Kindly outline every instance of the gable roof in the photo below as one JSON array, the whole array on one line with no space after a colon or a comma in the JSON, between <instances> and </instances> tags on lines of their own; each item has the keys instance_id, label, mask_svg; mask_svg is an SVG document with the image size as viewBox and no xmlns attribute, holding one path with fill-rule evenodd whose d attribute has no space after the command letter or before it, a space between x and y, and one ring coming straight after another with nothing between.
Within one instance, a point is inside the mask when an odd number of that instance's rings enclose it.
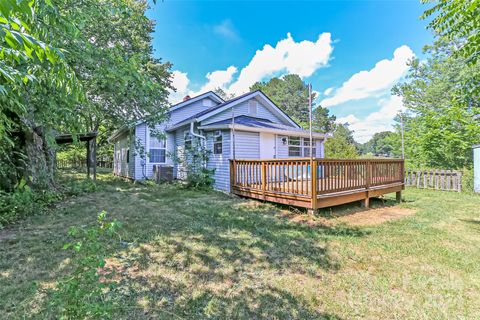
<instances>
[{"instance_id":1,"label":"gable roof","mask_svg":"<svg viewBox=\"0 0 480 320\"><path fill-rule=\"evenodd\" d=\"M282 118L287 122L291 124L293 128L301 128L298 124L275 104L272 100L261 91L257 90L253 92L249 92L224 102L220 104L204 110L181 121L172 125L169 129L170 130L186 124L192 121L201 121L206 119L225 110L226 110L234 105L255 97L258 97L264 101L268 108L269 108L281 118Z\"/></svg>"},{"instance_id":2,"label":"gable roof","mask_svg":"<svg viewBox=\"0 0 480 320\"><path fill-rule=\"evenodd\" d=\"M208 91L208 92L203 93L196 96L185 101L180 102L171 106L169 110L170 112L181 108L189 104L200 100L205 98L209 98L216 102L221 104L225 102L222 98L212 91Z\"/></svg>"},{"instance_id":3,"label":"gable roof","mask_svg":"<svg viewBox=\"0 0 480 320\"><path fill-rule=\"evenodd\" d=\"M205 125L198 127L205 130L231 129L234 127L238 130L252 131L257 132L269 132L287 135L294 135L308 137L310 132L301 128L297 128L283 124L275 123L269 120L242 115L240 116L234 117L234 123L232 123L232 119L227 119ZM331 135L314 132L312 134L314 138L318 138L322 139L327 138Z\"/></svg>"}]
</instances>

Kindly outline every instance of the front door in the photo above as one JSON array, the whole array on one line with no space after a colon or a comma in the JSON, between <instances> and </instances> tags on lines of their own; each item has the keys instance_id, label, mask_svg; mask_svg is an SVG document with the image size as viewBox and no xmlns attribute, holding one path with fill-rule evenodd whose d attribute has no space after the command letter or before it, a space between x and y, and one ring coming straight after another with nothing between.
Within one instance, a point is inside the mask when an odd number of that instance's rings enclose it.
<instances>
[{"instance_id":1,"label":"front door","mask_svg":"<svg viewBox=\"0 0 480 320\"><path fill-rule=\"evenodd\" d=\"M260 135L260 159L271 159L275 158L275 134L261 132Z\"/></svg>"}]
</instances>

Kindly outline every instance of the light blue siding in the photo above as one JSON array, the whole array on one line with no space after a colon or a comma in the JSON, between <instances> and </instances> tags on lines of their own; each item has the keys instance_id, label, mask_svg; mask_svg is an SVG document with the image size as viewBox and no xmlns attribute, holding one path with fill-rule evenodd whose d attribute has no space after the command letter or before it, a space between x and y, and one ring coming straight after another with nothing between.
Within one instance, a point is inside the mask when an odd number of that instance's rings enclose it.
<instances>
[{"instance_id":1,"label":"light blue siding","mask_svg":"<svg viewBox=\"0 0 480 320\"><path fill-rule=\"evenodd\" d=\"M257 114L255 115L250 114L249 109L250 99L240 104L234 106L234 113L236 117L242 115L250 116L263 119L267 119L275 123L288 124L283 122L266 107L255 99L257 102ZM204 125L220 121L231 118L232 114L231 108L228 109L217 114L209 118L202 121L202 125Z\"/></svg>"},{"instance_id":2,"label":"light blue siding","mask_svg":"<svg viewBox=\"0 0 480 320\"><path fill-rule=\"evenodd\" d=\"M207 132L206 134L207 140L206 144L207 150L211 150L211 154L207 164L208 169L215 169L214 176L215 181L214 184L214 188L225 191L229 191L230 187L229 161L231 152L231 139L231 135L229 130L222 130L222 154L214 154L213 151L214 132Z\"/></svg>"},{"instance_id":3,"label":"light blue siding","mask_svg":"<svg viewBox=\"0 0 480 320\"><path fill-rule=\"evenodd\" d=\"M235 131L234 145L235 147L235 159L260 159L260 136L258 132Z\"/></svg>"},{"instance_id":4,"label":"light blue siding","mask_svg":"<svg viewBox=\"0 0 480 320\"><path fill-rule=\"evenodd\" d=\"M209 98L204 98L204 99L194 102L188 105L184 106L179 109L172 111L168 123L167 121L167 125L173 125L179 122L211 107L218 104L214 101Z\"/></svg>"},{"instance_id":5,"label":"light blue siding","mask_svg":"<svg viewBox=\"0 0 480 320\"><path fill-rule=\"evenodd\" d=\"M473 150L474 154L474 188L475 192L480 192L480 145L476 146L475 146Z\"/></svg>"}]
</instances>

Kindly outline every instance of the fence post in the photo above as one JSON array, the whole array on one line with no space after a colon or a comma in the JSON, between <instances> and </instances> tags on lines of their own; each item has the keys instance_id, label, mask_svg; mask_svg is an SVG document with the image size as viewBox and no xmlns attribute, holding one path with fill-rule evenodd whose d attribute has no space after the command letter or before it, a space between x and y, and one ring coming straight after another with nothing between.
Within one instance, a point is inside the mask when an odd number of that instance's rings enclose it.
<instances>
[{"instance_id":1,"label":"fence post","mask_svg":"<svg viewBox=\"0 0 480 320\"><path fill-rule=\"evenodd\" d=\"M366 165L366 188L367 190L370 189L371 183L372 172L371 171L371 161L369 160L367 160Z\"/></svg>"},{"instance_id":2,"label":"fence post","mask_svg":"<svg viewBox=\"0 0 480 320\"><path fill-rule=\"evenodd\" d=\"M262 188L263 200L265 200L266 184L266 165L265 161L262 161L261 164L261 170Z\"/></svg>"},{"instance_id":3,"label":"fence post","mask_svg":"<svg viewBox=\"0 0 480 320\"><path fill-rule=\"evenodd\" d=\"M459 171L457 173L457 182L458 192L461 192L462 190L462 173L463 172Z\"/></svg>"}]
</instances>

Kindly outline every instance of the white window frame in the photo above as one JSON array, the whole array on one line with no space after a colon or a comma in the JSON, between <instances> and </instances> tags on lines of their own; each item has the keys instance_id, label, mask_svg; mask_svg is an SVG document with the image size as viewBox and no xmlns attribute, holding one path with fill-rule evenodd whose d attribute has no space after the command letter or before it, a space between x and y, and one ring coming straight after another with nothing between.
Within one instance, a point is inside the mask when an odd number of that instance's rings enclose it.
<instances>
[{"instance_id":1,"label":"white window frame","mask_svg":"<svg viewBox=\"0 0 480 320\"><path fill-rule=\"evenodd\" d=\"M301 137L289 136L287 138L288 156L291 157L302 157L303 148L302 143L303 142ZM297 155L291 155L290 148L298 148L299 154ZM299 139L298 140L298 144L291 144L292 140L296 139L295 140Z\"/></svg>"},{"instance_id":2,"label":"white window frame","mask_svg":"<svg viewBox=\"0 0 480 320\"><path fill-rule=\"evenodd\" d=\"M302 153L303 157L310 157L309 153L310 151L310 138L302 138ZM312 149L314 156L315 158L316 156L316 141L314 138L312 144Z\"/></svg>"},{"instance_id":3,"label":"white window frame","mask_svg":"<svg viewBox=\"0 0 480 320\"><path fill-rule=\"evenodd\" d=\"M163 139L164 143L163 144L163 148L156 147L152 147L151 144L152 140L153 142L155 138L156 139L158 140L158 138L154 136L152 137L150 134L149 141L149 152L148 157L149 163L154 164L165 164L167 160L167 156L166 152L167 150L167 141L166 137L164 138ZM164 161L162 162L157 162L152 160L152 150L163 150L164 152Z\"/></svg>"},{"instance_id":4,"label":"white window frame","mask_svg":"<svg viewBox=\"0 0 480 320\"><path fill-rule=\"evenodd\" d=\"M213 136L213 154L216 155L222 155L223 153L223 135L221 130L216 130L218 131L214 131ZM217 150L215 146L217 145L220 144L220 152L218 153L216 152ZM220 141L216 140L220 137Z\"/></svg>"},{"instance_id":5,"label":"white window frame","mask_svg":"<svg viewBox=\"0 0 480 320\"><path fill-rule=\"evenodd\" d=\"M187 142L188 141L190 141L190 147L188 149L192 149L193 145L193 135L187 130L188 131L184 131L183 140L184 138L184 147L187 151ZM190 138L187 141L187 136Z\"/></svg>"},{"instance_id":6,"label":"white window frame","mask_svg":"<svg viewBox=\"0 0 480 320\"><path fill-rule=\"evenodd\" d=\"M288 136L287 139L287 145L288 157L310 157L309 153L310 149L310 147L309 138L300 137L294 136ZM314 156L315 158L317 154L316 139L313 139L312 149ZM299 155L291 155L290 150L290 148L296 148L300 149ZM299 144L290 144L293 139L297 140L298 138Z\"/></svg>"}]
</instances>

